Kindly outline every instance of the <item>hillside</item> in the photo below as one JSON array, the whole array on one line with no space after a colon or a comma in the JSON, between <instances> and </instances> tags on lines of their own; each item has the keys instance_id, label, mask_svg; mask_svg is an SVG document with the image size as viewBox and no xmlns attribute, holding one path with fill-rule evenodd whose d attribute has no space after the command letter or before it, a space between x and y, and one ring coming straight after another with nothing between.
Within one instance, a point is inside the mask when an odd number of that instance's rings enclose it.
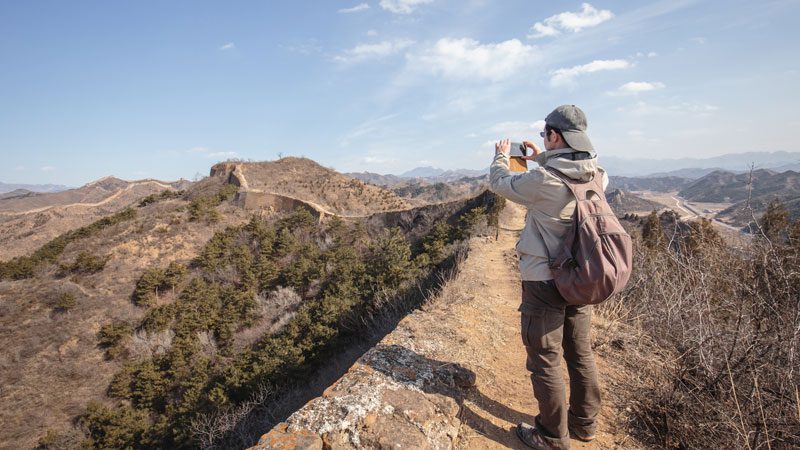
<instances>
[{"instance_id":1,"label":"hillside","mask_svg":"<svg viewBox=\"0 0 800 450\"><path fill-rule=\"evenodd\" d=\"M671 192L680 190L692 182L687 178L673 176L659 177L628 177L611 175L609 178L609 185L607 190L611 190L620 189L624 191L642 191L646 190L660 192Z\"/></svg>"},{"instance_id":2,"label":"hillside","mask_svg":"<svg viewBox=\"0 0 800 450\"><path fill-rule=\"evenodd\" d=\"M717 171L697 180L680 191L678 195L690 201L707 202L737 202L747 199L750 194L754 199L765 196L792 197L800 195L800 173L791 171L777 172L761 169L752 172L752 190L749 194L749 184L751 177L749 173L734 174L729 172Z\"/></svg>"},{"instance_id":3,"label":"hillside","mask_svg":"<svg viewBox=\"0 0 800 450\"><path fill-rule=\"evenodd\" d=\"M345 173L344 175L361 180L363 182L379 186L389 187L406 181L407 179L396 175L386 174L385 175L371 172L363 171L365 172L353 172Z\"/></svg>"},{"instance_id":4,"label":"hillside","mask_svg":"<svg viewBox=\"0 0 800 450\"><path fill-rule=\"evenodd\" d=\"M384 310L398 312L413 305L423 286L436 287L439 264L445 264L457 243L481 217L492 197L486 194L459 202L339 219L317 209L317 202L333 198L314 190L333 185L340 176L330 173L314 187L283 188L295 195L307 188L312 199L280 200L263 207L246 203L246 186L230 184L237 180L264 187L275 183L269 162L257 168L237 167L248 178L232 176L237 168L213 167L211 176L191 185L182 195L155 195L140 199L130 208L66 232L23 257L0 262L0 336L6 344L0 364L1 448L33 448L39 438L54 445L74 445L88 437L69 424L80 421L90 433L86 445L97 448L142 447L142 436L162 447L186 446L194 438L189 428L194 417L246 400L258 387L254 383L263 376L283 386L305 377L352 342L363 342L352 321L381 323ZM273 367L260 358L273 358L274 351L288 352ZM361 199L371 199L385 192L366 189ZM363 210L382 208L364 204Z\"/></svg>"},{"instance_id":5,"label":"hillside","mask_svg":"<svg viewBox=\"0 0 800 450\"><path fill-rule=\"evenodd\" d=\"M701 202L735 202L732 206L720 211L717 217L727 223L741 227L752 221L753 213L758 217L763 213L768 203L774 199L778 199L785 203L792 218L800 217L800 207L798 203L800 199L800 173L792 171L778 172L767 170L755 170L752 174L752 187L750 183L751 175L747 173L735 174L728 172L714 172L698 180L681 190L679 195L690 201Z\"/></svg>"},{"instance_id":6,"label":"hillside","mask_svg":"<svg viewBox=\"0 0 800 450\"><path fill-rule=\"evenodd\" d=\"M222 163L214 167L234 164L241 167L241 172L247 181L247 186L242 186L246 190L278 194L301 199L319 205L323 208L337 214L350 215L362 215L385 211L408 209L410 205L393 193L377 186L371 185L321 166L315 162L305 158L286 157L276 161L247 163Z\"/></svg>"},{"instance_id":7,"label":"hillside","mask_svg":"<svg viewBox=\"0 0 800 450\"><path fill-rule=\"evenodd\" d=\"M480 176L476 177L465 177L449 182L432 182L421 178L403 181L387 188L400 197L415 205L451 201L472 196L488 188L488 181L486 176Z\"/></svg>"},{"instance_id":8,"label":"hillside","mask_svg":"<svg viewBox=\"0 0 800 450\"><path fill-rule=\"evenodd\" d=\"M166 191L176 191L187 188L191 183L184 180L173 182L150 180L127 181L112 177L107 177L87 184L79 188L50 193L31 193L0 198L0 261L27 253L66 231L86 225L105 216L137 203L142 197Z\"/></svg>"},{"instance_id":9,"label":"hillside","mask_svg":"<svg viewBox=\"0 0 800 450\"><path fill-rule=\"evenodd\" d=\"M606 198L613 211L619 216L626 214L645 214L651 211L665 209L665 205L639 197L629 192L620 189L616 189L606 193Z\"/></svg>"}]
</instances>

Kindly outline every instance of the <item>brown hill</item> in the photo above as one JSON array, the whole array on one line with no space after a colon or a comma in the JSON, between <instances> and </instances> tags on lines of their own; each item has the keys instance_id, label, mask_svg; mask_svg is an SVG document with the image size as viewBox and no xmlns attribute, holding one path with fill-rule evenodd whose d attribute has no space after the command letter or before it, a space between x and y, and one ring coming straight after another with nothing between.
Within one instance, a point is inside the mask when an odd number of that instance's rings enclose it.
<instances>
[{"instance_id":1,"label":"brown hill","mask_svg":"<svg viewBox=\"0 0 800 450\"><path fill-rule=\"evenodd\" d=\"M704 202L737 202L745 200L750 196L754 198L767 196L786 197L795 197L800 196L800 173L791 171L781 172L775 172L770 170L760 169L752 172L752 184L750 184L751 174L747 173L736 174L722 171L713 172L689 185L680 191L679 195L689 201Z\"/></svg>"},{"instance_id":2,"label":"brown hill","mask_svg":"<svg viewBox=\"0 0 800 450\"><path fill-rule=\"evenodd\" d=\"M417 205L450 201L471 197L488 188L488 181L486 176L479 176L477 177L464 177L457 180L445 182L434 182L421 178L407 180L389 187L390 190L402 198L413 204Z\"/></svg>"},{"instance_id":3,"label":"brown hill","mask_svg":"<svg viewBox=\"0 0 800 450\"><path fill-rule=\"evenodd\" d=\"M650 211L663 209L665 206L659 203L641 198L629 192L624 191L620 189L616 189L606 194L606 198L609 204L617 215L621 215L629 213L649 213Z\"/></svg>"},{"instance_id":4,"label":"brown hill","mask_svg":"<svg viewBox=\"0 0 800 450\"><path fill-rule=\"evenodd\" d=\"M78 188L52 193L30 193L0 199L0 261L27 253L66 231L86 225L102 217L120 210L136 203L143 197L165 191L174 191L187 188L191 183L184 180L172 182L149 180L127 181L112 177L105 177Z\"/></svg>"},{"instance_id":5,"label":"brown hill","mask_svg":"<svg viewBox=\"0 0 800 450\"><path fill-rule=\"evenodd\" d=\"M229 172L233 174L232 181L240 185L243 191L277 194L306 201L334 214L358 216L387 211L408 209L411 205L393 193L380 187L368 184L324 167L307 158L286 157L276 161L239 163L231 162L217 164L212 169L212 173Z\"/></svg>"}]
</instances>

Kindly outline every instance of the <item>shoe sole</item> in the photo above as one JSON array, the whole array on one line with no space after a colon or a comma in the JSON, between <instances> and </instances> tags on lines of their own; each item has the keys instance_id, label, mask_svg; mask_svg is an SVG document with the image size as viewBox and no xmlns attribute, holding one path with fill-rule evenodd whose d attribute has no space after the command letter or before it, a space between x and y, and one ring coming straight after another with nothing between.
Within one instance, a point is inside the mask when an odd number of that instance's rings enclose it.
<instances>
[{"instance_id":1,"label":"shoe sole","mask_svg":"<svg viewBox=\"0 0 800 450\"><path fill-rule=\"evenodd\" d=\"M516 434L518 438L526 447L531 448L536 448L527 443L523 437L522 432L522 430L520 426L522 424L520 424L515 427Z\"/></svg>"},{"instance_id":2,"label":"shoe sole","mask_svg":"<svg viewBox=\"0 0 800 450\"><path fill-rule=\"evenodd\" d=\"M570 437L571 437L582 442L587 442L587 443L592 441L597 437L595 436L586 437L580 436L572 432L570 432Z\"/></svg>"}]
</instances>

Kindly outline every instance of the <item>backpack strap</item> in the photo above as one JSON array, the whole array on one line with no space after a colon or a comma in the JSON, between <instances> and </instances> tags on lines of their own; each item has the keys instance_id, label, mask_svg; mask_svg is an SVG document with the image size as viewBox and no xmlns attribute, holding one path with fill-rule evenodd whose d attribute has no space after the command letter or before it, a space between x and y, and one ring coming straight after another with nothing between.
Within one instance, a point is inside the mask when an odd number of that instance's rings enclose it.
<instances>
[{"instance_id":1,"label":"backpack strap","mask_svg":"<svg viewBox=\"0 0 800 450\"><path fill-rule=\"evenodd\" d=\"M572 179L553 167L546 166L545 169L564 183L572 192L577 201L583 200L587 200L587 192L592 191L599 195L603 195L602 176L598 176L598 172L590 181L581 181Z\"/></svg>"}]
</instances>

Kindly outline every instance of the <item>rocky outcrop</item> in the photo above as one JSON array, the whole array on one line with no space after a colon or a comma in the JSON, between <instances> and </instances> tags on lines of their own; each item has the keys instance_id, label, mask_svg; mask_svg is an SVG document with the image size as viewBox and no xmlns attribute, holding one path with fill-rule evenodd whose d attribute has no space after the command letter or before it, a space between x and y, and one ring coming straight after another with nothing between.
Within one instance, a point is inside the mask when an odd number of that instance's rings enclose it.
<instances>
[{"instance_id":1,"label":"rocky outcrop","mask_svg":"<svg viewBox=\"0 0 800 450\"><path fill-rule=\"evenodd\" d=\"M391 334L382 343L363 355L349 371L335 384L261 438L254 450L278 449L312 449L387 448L448 449L453 447L460 423L458 415L466 389L475 384L475 373L456 364L429 359L395 342Z\"/></svg>"}]
</instances>

